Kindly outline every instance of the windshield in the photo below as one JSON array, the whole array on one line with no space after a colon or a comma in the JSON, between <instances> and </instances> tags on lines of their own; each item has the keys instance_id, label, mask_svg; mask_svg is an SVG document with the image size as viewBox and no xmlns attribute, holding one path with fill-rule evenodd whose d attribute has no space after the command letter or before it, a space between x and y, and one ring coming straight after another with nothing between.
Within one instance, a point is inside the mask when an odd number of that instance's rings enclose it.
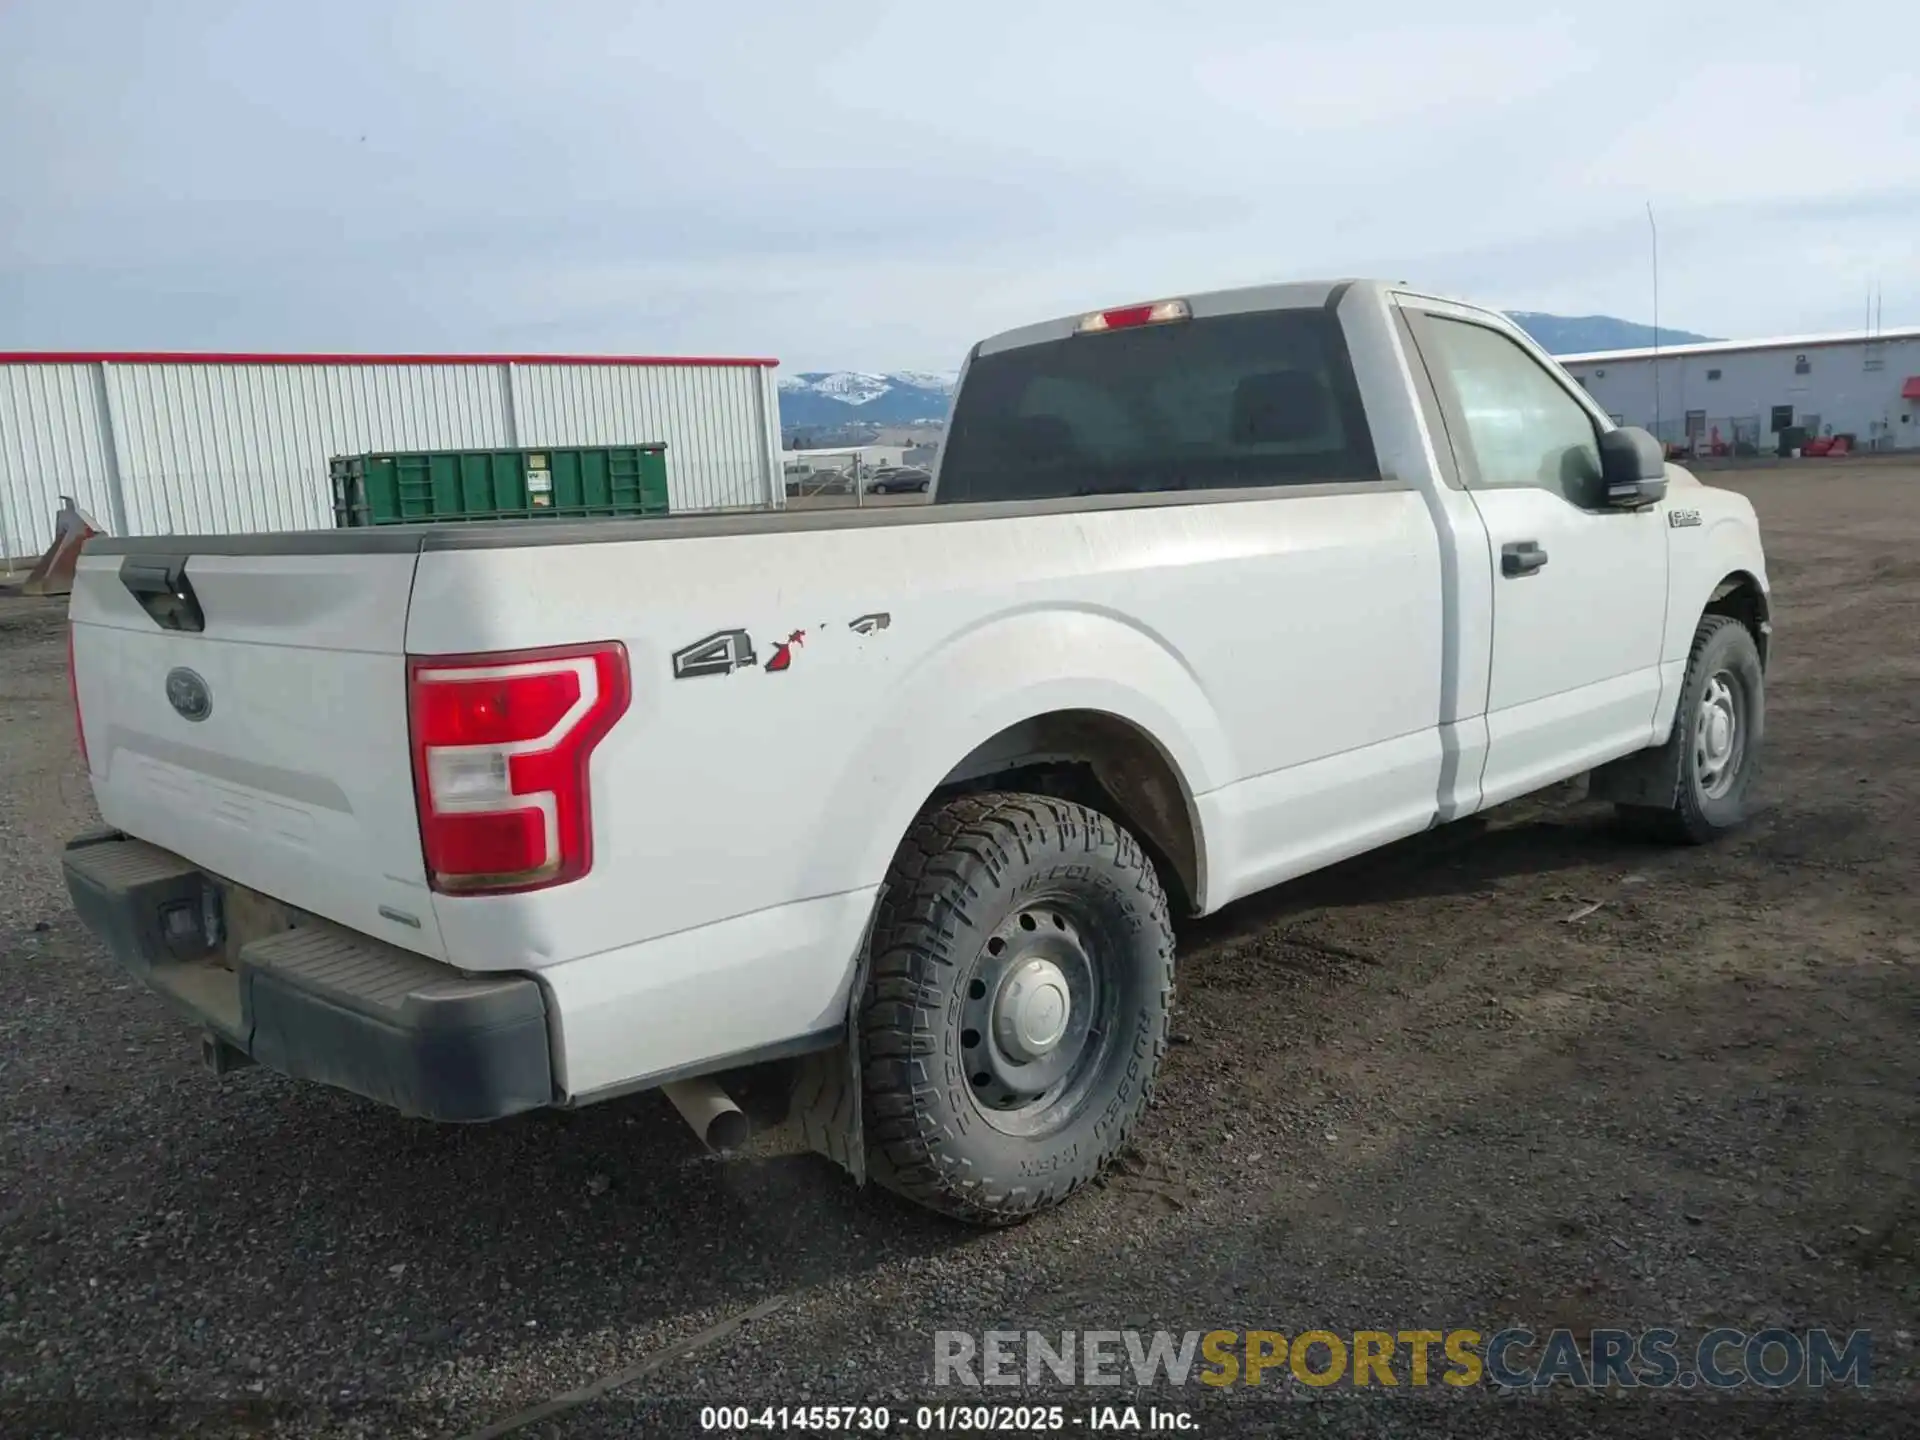
<instances>
[{"instance_id":1,"label":"windshield","mask_svg":"<svg viewBox=\"0 0 1920 1440\"><path fill-rule=\"evenodd\" d=\"M945 503L1378 479L1377 466L1340 327L1331 312L1317 308L1252 312L1071 337L977 357L968 367L952 417L937 499Z\"/></svg>"}]
</instances>

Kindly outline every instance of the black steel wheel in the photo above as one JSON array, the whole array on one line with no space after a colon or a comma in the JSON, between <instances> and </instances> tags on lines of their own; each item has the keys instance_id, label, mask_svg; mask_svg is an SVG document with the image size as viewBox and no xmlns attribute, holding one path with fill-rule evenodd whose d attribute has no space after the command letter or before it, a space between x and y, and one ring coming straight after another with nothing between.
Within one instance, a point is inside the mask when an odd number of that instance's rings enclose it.
<instances>
[{"instance_id":1,"label":"black steel wheel","mask_svg":"<svg viewBox=\"0 0 1920 1440\"><path fill-rule=\"evenodd\" d=\"M873 940L871 976L861 1015L868 1156L874 1178L912 1200L973 1223L1008 1224L1050 1207L1099 1174L1121 1147L1150 1102L1153 1077L1165 1049L1171 1001L1173 942L1167 902L1154 867L1132 835L1104 814L1074 803L1037 795L996 793L958 798L924 814L897 855Z\"/></svg>"},{"instance_id":2,"label":"black steel wheel","mask_svg":"<svg viewBox=\"0 0 1920 1440\"><path fill-rule=\"evenodd\" d=\"M1623 817L1660 837L1682 843L1699 845L1744 822L1764 736L1764 677L1755 638L1737 618L1707 614L1695 634L1673 727L1665 749L1677 781L1669 804L1620 806Z\"/></svg>"}]
</instances>

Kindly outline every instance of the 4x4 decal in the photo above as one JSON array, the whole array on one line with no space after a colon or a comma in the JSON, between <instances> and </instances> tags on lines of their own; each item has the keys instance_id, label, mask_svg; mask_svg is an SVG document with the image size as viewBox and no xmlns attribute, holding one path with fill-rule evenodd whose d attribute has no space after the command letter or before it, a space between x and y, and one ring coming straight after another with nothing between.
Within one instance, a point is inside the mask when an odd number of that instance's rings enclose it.
<instances>
[{"instance_id":1,"label":"4x4 decal","mask_svg":"<svg viewBox=\"0 0 1920 1440\"><path fill-rule=\"evenodd\" d=\"M776 673L785 671L790 667L792 656L792 648L804 644L805 630L794 630L785 641L777 642L765 668L768 673Z\"/></svg>"},{"instance_id":2,"label":"4x4 decal","mask_svg":"<svg viewBox=\"0 0 1920 1440\"><path fill-rule=\"evenodd\" d=\"M735 670L760 664L749 633L742 629L731 629L711 634L674 652L671 657L674 677L680 679L729 674ZM784 640L776 642L763 667L766 673L781 673L791 668L794 649L803 646L807 630L793 630ZM863 637L890 628L890 612L868 612L847 623L848 630ZM824 622L818 629L832 628Z\"/></svg>"},{"instance_id":3,"label":"4x4 decal","mask_svg":"<svg viewBox=\"0 0 1920 1440\"><path fill-rule=\"evenodd\" d=\"M746 631L735 629L715 633L672 653L673 672L676 679L728 674L739 668L754 666L757 662L750 637Z\"/></svg>"}]
</instances>

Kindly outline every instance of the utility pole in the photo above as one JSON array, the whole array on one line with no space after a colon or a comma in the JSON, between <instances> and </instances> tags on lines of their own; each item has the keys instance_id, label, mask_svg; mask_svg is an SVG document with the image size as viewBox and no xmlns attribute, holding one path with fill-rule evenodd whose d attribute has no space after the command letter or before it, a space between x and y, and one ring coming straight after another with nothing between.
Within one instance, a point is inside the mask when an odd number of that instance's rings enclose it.
<instances>
[{"instance_id":1,"label":"utility pole","mask_svg":"<svg viewBox=\"0 0 1920 1440\"><path fill-rule=\"evenodd\" d=\"M1651 241L1654 339L1651 365L1654 391L1654 431L1664 447L1665 439L1660 433L1662 408L1659 365L1660 351L1658 249L1657 226L1650 200L1646 206Z\"/></svg>"}]
</instances>

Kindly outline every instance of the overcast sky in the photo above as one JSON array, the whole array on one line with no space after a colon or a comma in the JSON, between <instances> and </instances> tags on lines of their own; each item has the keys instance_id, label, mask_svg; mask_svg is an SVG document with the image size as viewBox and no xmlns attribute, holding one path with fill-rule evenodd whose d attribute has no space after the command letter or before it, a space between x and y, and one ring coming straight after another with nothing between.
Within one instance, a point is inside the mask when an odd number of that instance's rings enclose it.
<instances>
[{"instance_id":1,"label":"overcast sky","mask_svg":"<svg viewBox=\"0 0 1920 1440\"><path fill-rule=\"evenodd\" d=\"M1014 323L1126 300L1269 279L1379 274L1506 307L1652 319L1647 202L1658 216L1662 323L1729 337L1860 327L1877 278L1887 325L1920 323L1920 48L1910 6L1846 1L1729 3L1412 3L1291 7L1265 0L1177 5L1146 0L808 0L626 0L325 0L0 0L0 348L543 350L777 355L787 368L954 369L971 340Z\"/></svg>"}]
</instances>

